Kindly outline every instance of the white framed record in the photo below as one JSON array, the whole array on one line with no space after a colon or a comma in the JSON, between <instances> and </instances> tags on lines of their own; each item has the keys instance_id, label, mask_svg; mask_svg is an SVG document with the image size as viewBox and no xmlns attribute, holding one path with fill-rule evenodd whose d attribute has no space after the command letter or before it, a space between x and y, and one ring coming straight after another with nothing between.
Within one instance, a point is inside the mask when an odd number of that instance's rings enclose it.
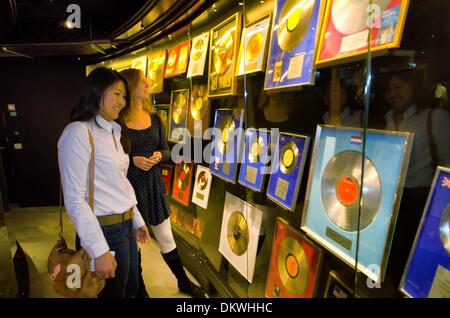
<instances>
[{"instance_id":1,"label":"white framed record","mask_svg":"<svg viewBox=\"0 0 450 318\"><path fill-rule=\"evenodd\" d=\"M192 202L196 204L206 210L208 205L209 199L210 191L212 180L212 174L208 168L200 165L197 165L196 175L195 180L192 197Z\"/></svg>"},{"instance_id":2,"label":"white framed record","mask_svg":"<svg viewBox=\"0 0 450 318\"><path fill-rule=\"evenodd\" d=\"M192 45L190 55L188 70L187 75L187 79L195 76L202 76L204 75L206 60L209 44L209 31L197 36L192 39Z\"/></svg>"},{"instance_id":3,"label":"white framed record","mask_svg":"<svg viewBox=\"0 0 450 318\"><path fill-rule=\"evenodd\" d=\"M350 266L355 267L357 254L358 269L375 282L383 281L407 170L413 137L411 133L374 130L369 129L366 133L361 129L319 125L317 129L301 226L306 233ZM364 175L362 175L362 162L364 162ZM364 161L362 150L365 141Z\"/></svg>"},{"instance_id":4,"label":"white framed record","mask_svg":"<svg viewBox=\"0 0 450 318\"><path fill-rule=\"evenodd\" d=\"M251 283L253 279L258 242L262 218L262 211L237 197L227 192L226 192L222 222L219 246L219 252L232 264L235 269Z\"/></svg>"},{"instance_id":5,"label":"white framed record","mask_svg":"<svg viewBox=\"0 0 450 318\"><path fill-rule=\"evenodd\" d=\"M249 24L243 29L242 34L238 58L237 76L257 72L261 72L265 70L268 46L268 36L270 27L271 15L267 15L262 18Z\"/></svg>"}]
</instances>

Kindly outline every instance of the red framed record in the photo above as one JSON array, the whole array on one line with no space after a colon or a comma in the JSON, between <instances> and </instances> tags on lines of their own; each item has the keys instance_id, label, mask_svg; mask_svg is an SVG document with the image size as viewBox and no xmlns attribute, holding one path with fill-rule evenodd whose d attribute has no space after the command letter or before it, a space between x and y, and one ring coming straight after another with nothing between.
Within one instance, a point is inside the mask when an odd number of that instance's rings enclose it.
<instances>
[{"instance_id":1,"label":"red framed record","mask_svg":"<svg viewBox=\"0 0 450 318\"><path fill-rule=\"evenodd\" d=\"M168 52L164 74L164 78L168 78L186 73L188 63L189 51L189 40L180 43L170 48Z\"/></svg>"},{"instance_id":2,"label":"red framed record","mask_svg":"<svg viewBox=\"0 0 450 318\"><path fill-rule=\"evenodd\" d=\"M399 47L406 18L406 14L409 4L409 0L360 0L356 1L350 0L329 0L327 3L326 13L319 44L319 50L316 63L321 66L327 66L334 63L334 61L344 59L347 61L364 58L364 54L368 52L368 40L370 36L371 51L379 51L387 49Z\"/></svg>"},{"instance_id":3,"label":"red framed record","mask_svg":"<svg viewBox=\"0 0 450 318\"><path fill-rule=\"evenodd\" d=\"M302 234L298 232L283 219L277 218L271 255L265 293L265 297L270 298L276 297L285 298L311 298L315 296L317 283L323 256L322 250L315 245Z\"/></svg>"},{"instance_id":4,"label":"red framed record","mask_svg":"<svg viewBox=\"0 0 450 318\"><path fill-rule=\"evenodd\" d=\"M166 195L169 195L170 187L171 183L172 175L173 168L170 166L161 164L160 166L163 183Z\"/></svg>"},{"instance_id":5,"label":"red framed record","mask_svg":"<svg viewBox=\"0 0 450 318\"><path fill-rule=\"evenodd\" d=\"M193 170L193 163L180 163L175 165L175 174L174 178L172 194L172 198L177 201L186 206L189 206L192 180Z\"/></svg>"}]
</instances>

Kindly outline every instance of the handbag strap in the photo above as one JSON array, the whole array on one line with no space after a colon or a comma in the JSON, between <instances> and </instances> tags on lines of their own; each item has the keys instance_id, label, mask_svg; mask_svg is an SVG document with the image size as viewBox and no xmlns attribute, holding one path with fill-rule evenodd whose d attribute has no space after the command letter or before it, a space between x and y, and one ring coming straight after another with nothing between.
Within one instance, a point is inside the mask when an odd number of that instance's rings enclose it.
<instances>
[{"instance_id":1,"label":"handbag strap","mask_svg":"<svg viewBox=\"0 0 450 318\"><path fill-rule=\"evenodd\" d=\"M94 144L92 135L89 129L90 128L87 128L89 137L89 141L91 148L91 156L89 166L89 205L91 209L93 213L94 199ZM63 204L62 195L63 197L62 184L60 184L60 190L59 213L59 229L58 238L62 238L63 236L63 220L62 216Z\"/></svg>"}]
</instances>

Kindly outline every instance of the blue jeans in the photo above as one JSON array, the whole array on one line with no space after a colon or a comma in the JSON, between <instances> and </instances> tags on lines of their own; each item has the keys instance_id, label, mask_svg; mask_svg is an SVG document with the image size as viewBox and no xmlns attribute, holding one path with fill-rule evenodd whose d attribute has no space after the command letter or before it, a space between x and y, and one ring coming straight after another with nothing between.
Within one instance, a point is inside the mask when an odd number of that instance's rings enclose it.
<instances>
[{"instance_id":1,"label":"blue jeans","mask_svg":"<svg viewBox=\"0 0 450 318\"><path fill-rule=\"evenodd\" d=\"M136 297L139 286L138 279L138 253L136 237L133 229L132 220L130 220L120 223L101 227L102 228L105 238L110 248L110 251L114 251L117 264L117 268L115 274L115 278L107 279L105 286L101 293L97 296L100 298L125 298Z\"/></svg>"}]
</instances>

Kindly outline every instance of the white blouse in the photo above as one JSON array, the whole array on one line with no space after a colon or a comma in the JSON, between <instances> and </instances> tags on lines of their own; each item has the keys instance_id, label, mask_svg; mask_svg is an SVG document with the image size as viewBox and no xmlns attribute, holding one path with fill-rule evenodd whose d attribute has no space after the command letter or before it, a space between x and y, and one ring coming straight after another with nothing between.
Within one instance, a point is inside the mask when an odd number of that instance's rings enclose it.
<instances>
[{"instance_id":1,"label":"white blouse","mask_svg":"<svg viewBox=\"0 0 450 318\"><path fill-rule=\"evenodd\" d=\"M402 131L414 133L414 138L405 185L407 188L430 187L436 167L432 165L432 161L428 120L431 110L431 134L432 140L436 147L436 157L438 164L448 166L450 165L450 145L449 141L450 135L450 113L444 109L438 108L432 110L430 109L419 110L416 105L411 105L403 114L402 118L397 128L394 119L394 113L391 109L386 115L386 129L391 130Z\"/></svg>"},{"instance_id":2,"label":"white blouse","mask_svg":"<svg viewBox=\"0 0 450 318\"><path fill-rule=\"evenodd\" d=\"M129 157L124 151L120 142L121 128L117 123L107 121L99 116L95 118L87 122L73 122L66 126L58 142L58 159L66 209L73 222L80 239L82 247L87 251L91 258L95 258L107 252L109 248L96 216L115 214L121 214L134 207L133 227L138 228L146 224L136 206L137 202L134 191L126 176L129 164ZM94 212L89 206L89 166L91 150L87 128L91 131L94 143Z\"/></svg>"}]
</instances>

